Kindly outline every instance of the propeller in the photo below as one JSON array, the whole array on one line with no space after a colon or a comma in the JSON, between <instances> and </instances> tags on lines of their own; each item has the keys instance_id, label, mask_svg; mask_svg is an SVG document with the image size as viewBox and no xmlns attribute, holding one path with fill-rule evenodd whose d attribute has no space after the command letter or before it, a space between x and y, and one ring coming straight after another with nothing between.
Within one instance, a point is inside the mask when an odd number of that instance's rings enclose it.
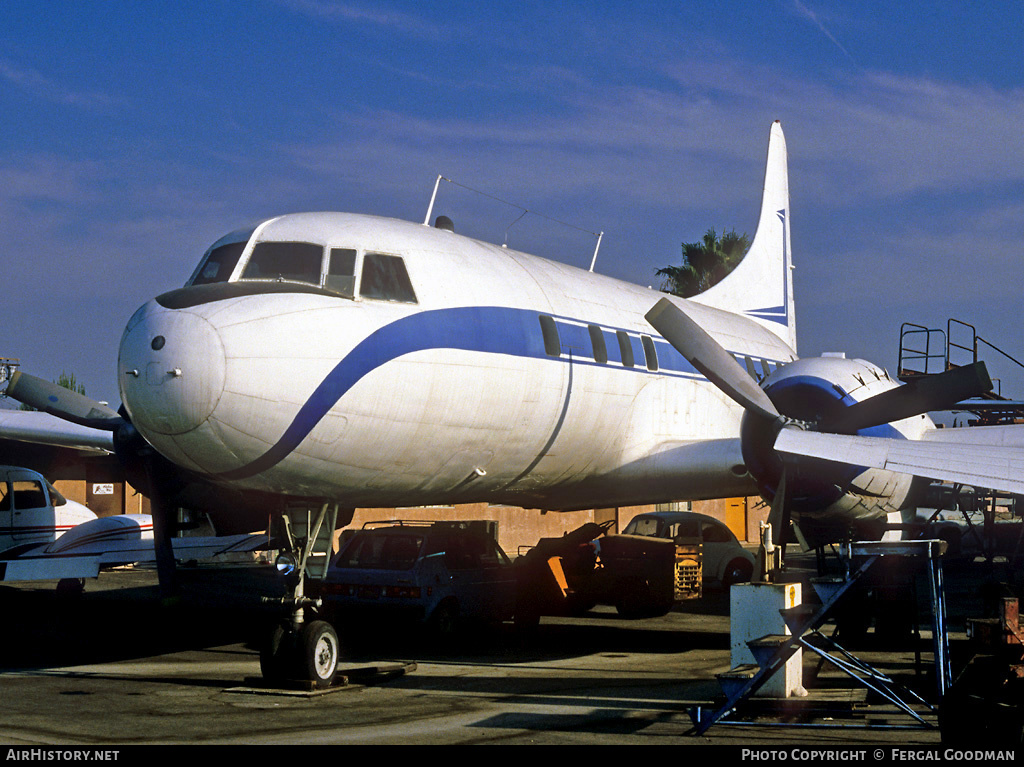
<instances>
[{"instance_id":1,"label":"propeller","mask_svg":"<svg viewBox=\"0 0 1024 767\"><path fill-rule=\"evenodd\" d=\"M667 341L724 393L743 407L746 412L752 413L767 421L776 421L783 418L768 396L730 354L697 323L669 300L662 298L646 316L649 323L658 330Z\"/></svg>"},{"instance_id":2,"label":"propeller","mask_svg":"<svg viewBox=\"0 0 1024 767\"><path fill-rule=\"evenodd\" d=\"M947 408L963 400L990 391L992 385L983 362L922 378L846 407L830 411L807 422L785 416L765 391L758 386L739 362L678 305L664 297L646 314L646 319L675 349L724 393L740 405L745 411L742 433L743 453L749 469L762 488L775 486L775 494L783 498L772 506L772 521L788 519L796 487L785 487L788 473L791 486L795 482L821 484L823 479L806 472L799 476L797 460L810 457L847 465L864 465L847 458L848 437L864 429ZM802 433L813 433L814 449L802 447L812 441L798 439Z\"/></svg>"},{"instance_id":3,"label":"propeller","mask_svg":"<svg viewBox=\"0 0 1024 767\"><path fill-rule=\"evenodd\" d=\"M115 431L126 423L121 415L104 404L52 382L18 371L12 375L6 389L6 395L18 401L35 408L76 424L107 431Z\"/></svg>"},{"instance_id":4,"label":"propeller","mask_svg":"<svg viewBox=\"0 0 1024 767\"><path fill-rule=\"evenodd\" d=\"M983 361L953 369L940 374L925 376L855 404L823 418L816 424L817 430L847 434L932 411L945 409L965 399L991 391L992 383ZM780 428L794 422L781 415L770 398L730 354L678 306L663 297L645 317L670 344L724 393L743 407L745 411L765 420L777 422Z\"/></svg>"}]
</instances>

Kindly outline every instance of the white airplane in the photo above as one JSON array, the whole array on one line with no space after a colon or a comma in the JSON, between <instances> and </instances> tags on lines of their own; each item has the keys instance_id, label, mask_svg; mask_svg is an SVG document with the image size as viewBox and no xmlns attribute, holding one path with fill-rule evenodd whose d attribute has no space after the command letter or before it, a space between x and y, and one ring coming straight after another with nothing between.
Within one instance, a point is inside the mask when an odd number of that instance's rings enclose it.
<instances>
[{"instance_id":1,"label":"white airplane","mask_svg":"<svg viewBox=\"0 0 1024 767\"><path fill-rule=\"evenodd\" d=\"M761 494L809 534L826 536L900 513L920 476L1024 493L1020 430L936 429L926 414L989 389L983 367L966 368L902 386L873 363L835 357L798 359L792 282L787 154L780 124L771 127L761 214L750 252L730 276L698 297L686 300L458 235L452 229L356 214L312 213L282 216L225 236L211 246L184 287L156 297L134 313L122 337L118 368L122 413L19 372L6 393L70 421L114 433L114 444L157 504L200 503L214 487L245 500L212 511L262 530L268 509L303 503L310 529L284 529L303 574L315 530L333 527L338 508L489 502L557 510ZM310 681L322 685L332 673L338 638L322 621L305 621L302 577L291 602L292 623L274 634L265 673L281 671L274 658L295 651ZM978 440L992 445L981 461Z\"/></svg>"},{"instance_id":2,"label":"white airplane","mask_svg":"<svg viewBox=\"0 0 1024 767\"><path fill-rule=\"evenodd\" d=\"M155 554L152 516L144 514L125 514L99 518L84 505L65 498L40 473L23 467L0 466L0 583L59 580L59 588L80 588L83 579L97 577L101 569L155 560ZM244 535L223 537L199 536L173 539L172 546L177 559L203 559L226 553L255 550L266 543L265 537Z\"/></svg>"}]
</instances>

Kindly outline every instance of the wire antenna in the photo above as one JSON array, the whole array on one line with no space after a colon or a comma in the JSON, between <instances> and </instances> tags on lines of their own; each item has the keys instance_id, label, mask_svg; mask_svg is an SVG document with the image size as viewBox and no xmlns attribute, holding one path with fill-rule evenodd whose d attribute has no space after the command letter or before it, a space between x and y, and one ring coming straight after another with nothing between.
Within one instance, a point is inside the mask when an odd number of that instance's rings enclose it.
<instances>
[{"instance_id":1,"label":"wire antenna","mask_svg":"<svg viewBox=\"0 0 1024 767\"><path fill-rule=\"evenodd\" d=\"M583 233L593 235L596 239L596 244L589 271L593 272L598 252L604 232L594 232L537 212L507 200L460 183L439 174L436 180L423 224L428 226L431 217L440 183L443 180L453 185L487 198L514 208L523 212L506 228L503 247L507 247L508 231L526 215L531 214L551 222Z\"/></svg>"}]
</instances>

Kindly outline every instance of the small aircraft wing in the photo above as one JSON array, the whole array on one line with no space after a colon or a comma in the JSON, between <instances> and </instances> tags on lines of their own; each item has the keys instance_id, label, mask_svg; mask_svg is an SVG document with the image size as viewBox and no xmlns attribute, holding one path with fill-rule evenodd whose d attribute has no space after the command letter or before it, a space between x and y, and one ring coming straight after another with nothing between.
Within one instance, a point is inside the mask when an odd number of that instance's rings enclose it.
<instances>
[{"instance_id":1,"label":"small aircraft wing","mask_svg":"<svg viewBox=\"0 0 1024 767\"><path fill-rule=\"evenodd\" d=\"M876 468L943 481L959 483L1016 494L1024 494L1024 426L996 426L941 429L928 432L923 440L902 440L885 438L843 435L790 429L781 431L775 444L776 450L789 455L808 457L852 465Z\"/></svg>"},{"instance_id":2,"label":"small aircraft wing","mask_svg":"<svg viewBox=\"0 0 1024 767\"><path fill-rule=\"evenodd\" d=\"M152 523L149 515L119 515L89 521L77 526L53 542L12 549L0 554L0 583L71 578L96 578L102 569L125 565L153 562L156 558L152 534ZM230 536L186 537L172 539L175 558L181 560L204 560L223 554L263 550L269 547L269 537L263 533Z\"/></svg>"},{"instance_id":3,"label":"small aircraft wing","mask_svg":"<svg viewBox=\"0 0 1024 767\"><path fill-rule=\"evenodd\" d=\"M76 424L45 412L0 409L0 440L4 439L78 449L92 453L107 454L113 452L113 432Z\"/></svg>"}]
</instances>

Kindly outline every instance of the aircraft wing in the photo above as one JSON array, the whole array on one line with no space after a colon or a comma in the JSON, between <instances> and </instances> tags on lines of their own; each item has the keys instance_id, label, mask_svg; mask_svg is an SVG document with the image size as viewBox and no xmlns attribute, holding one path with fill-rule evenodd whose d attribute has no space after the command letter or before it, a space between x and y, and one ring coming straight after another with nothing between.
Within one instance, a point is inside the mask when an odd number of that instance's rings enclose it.
<instances>
[{"instance_id":1,"label":"aircraft wing","mask_svg":"<svg viewBox=\"0 0 1024 767\"><path fill-rule=\"evenodd\" d=\"M965 484L1015 494L1024 494L1024 426L997 426L938 429L927 433L923 440L905 440L847 435L786 429L781 431L775 443L776 450L792 456L802 456L851 465L876 468L943 481Z\"/></svg>"},{"instance_id":2,"label":"aircraft wing","mask_svg":"<svg viewBox=\"0 0 1024 767\"><path fill-rule=\"evenodd\" d=\"M30 548L4 553L0 559L0 582L4 583L72 578L96 578L102 569L129 564L155 562L155 551L152 537L131 540L89 540L63 550L54 550L53 544L40 544ZM205 560L221 554L258 551L268 548L269 538L263 534L214 537L186 537L173 539L174 557L180 560Z\"/></svg>"},{"instance_id":3,"label":"aircraft wing","mask_svg":"<svg viewBox=\"0 0 1024 767\"><path fill-rule=\"evenodd\" d=\"M76 424L45 412L0 409L0 440L6 439L48 445L73 448L95 453L107 454L113 452L113 432Z\"/></svg>"}]
</instances>

